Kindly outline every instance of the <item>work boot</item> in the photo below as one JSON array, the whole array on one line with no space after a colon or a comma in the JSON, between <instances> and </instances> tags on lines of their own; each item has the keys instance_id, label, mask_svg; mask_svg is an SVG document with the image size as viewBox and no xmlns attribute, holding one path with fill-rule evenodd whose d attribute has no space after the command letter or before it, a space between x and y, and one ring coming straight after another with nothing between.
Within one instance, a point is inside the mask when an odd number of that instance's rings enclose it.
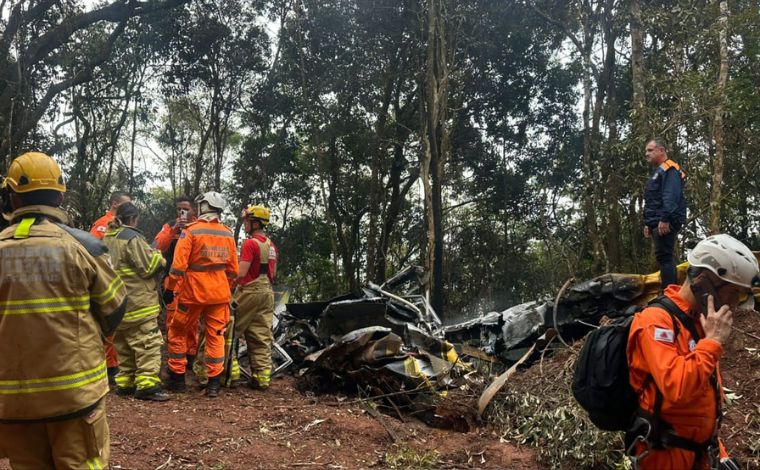
<instances>
[{"instance_id":1,"label":"work boot","mask_svg":"<svg viewBox=\"0 0 760 470\"><path fill-rule=\"evenodd\" d=\"M266 369L261 371L255 372L252 374L250 379L248 383L250 388L257 390L265 390L269 388L271 377L271 371L268 369Z\"/></svg>"},{"instance_id":2,"label":"work boot","mask_svg":"<svg viewBox=\"0 0 760 470\"><path fill-rule=\"evenodd\" d=\"M118 396L126 397L131 396L135 393L136 389L134 386L130 387L123 387L115 386L115 391Z\"/></svg>"},{"instance_id":3,"label":"work boot","mask_svg":"<svg viewBox=\"0 0 760 470\"><path fill-rule=\"evenodd\" d=\"M166 401L170 399L169 395L163 391L159 385L145 389L140 389L136 390L134 394L135 398L143 400L154 401Z\"/></svg>"},{"instance_id":4,"label":"work boot","mask_svg":"<svg viewBox=\"0 0 760 470\"><path fill-rule=\"evenodd\" d=\"M169 379L167 385L167 389L172 392L179 393L183 393L187 391L187 386L185 380L185 374L180 374L169 371Z\"/></svg>"},{"instance_id":5,"label":"work boot","mask_svg":"<svg viewBox=\"0 0 760 470\"><path fill-rule=\"evenodd\" d=\"M216 398L219 394L221 385L221 381L219 376L208 378L208 382L206 386L205 395L211 398Z\"/></svg>"}]
</instances>

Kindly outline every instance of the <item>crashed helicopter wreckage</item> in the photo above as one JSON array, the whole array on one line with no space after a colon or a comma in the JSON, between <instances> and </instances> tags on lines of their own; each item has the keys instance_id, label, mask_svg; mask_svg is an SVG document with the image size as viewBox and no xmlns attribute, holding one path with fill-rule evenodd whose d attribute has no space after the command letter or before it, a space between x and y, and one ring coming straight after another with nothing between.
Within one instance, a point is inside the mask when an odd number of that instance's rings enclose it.
<instances>
[{"instance_id":1,"label":"crashed helicopter wreckage","mask_svg":"<svg viewBox=\"0 0 760 470\"><path fill-rule=\"evenodd\" d=\"M496 370L513 366L493 382L482 395L478 407L478 415L520 364L529 364L535 353L556 338L562 343L582 337L603 318L630 315L658 295L660 287L659 274L607 274L575 284L570 279L553 299L523 303L499 312L491 312L465 322L444 327L416 286L397 294L389 292L420 279L421 268L408 268L381 286L370 284L356 294L349 294L326 301L305 303L289 303L277 309L274 330L275 340L282 354L275 354L277 371L282 371L292 362L307 388L320 391L328 384L334 389L355 390L367 396L384 397L399 415L403 411L419 414L427 422L434 425L444 412L438 407L449 390L466 390L473 380L484 381L473 374L471 366L460 358L464 356L497 364ZM687 266L686 262L678 267L679 281L683 281ZM457 423L455 427L467 428L467 423Z\"/></svg>"}]
</instances>

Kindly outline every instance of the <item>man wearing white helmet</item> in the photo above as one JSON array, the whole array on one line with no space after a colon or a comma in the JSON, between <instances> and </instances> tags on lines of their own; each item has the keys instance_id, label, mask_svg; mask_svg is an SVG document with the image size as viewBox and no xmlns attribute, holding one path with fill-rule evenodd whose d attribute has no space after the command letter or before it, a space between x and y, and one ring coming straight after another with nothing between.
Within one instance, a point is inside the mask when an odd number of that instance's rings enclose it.
<instances>
[{"instance_id":1,"label":"man wearing white helmet","mask_svg":"<svg viewBox=\"0 0 760 470\"><path fill-rule=\"evenodd\" d=\"M721 381L718 363L731 332L733 308L753 301L751 288L760 281L757 259L746 246L729 235L722 234L709 237L697 244L687 257L690 265L684 285L669 285L660 301L667 309L655 304L638 313L631 324L627 350L630 384L639 394L639 410L636 421L637 427L626 435L626 445L631 447L637 469L739 469L734 460L729 458L718 436L722 411Z\"/></svg>"},{"instance_id":2,"label":"man wearing white helmet","mask_svg":"<svg viewBox=\"0 0 760 470\"><path fill-rule=\"evenodd\" d=\"M187 225L180 235L175 250L174 257L166 285L174 292L177 299L177 309L169 326L168 343L169 390L179 392L185 391L185 373L187 365L187 330L197 324L201 316L205 326L205 358L208 381L206 396L217 397L220 387L220 375L223 371L225 355L224 331L229 319L230 286L238 275L238 261L235 241L231 230L221 223L221 214L227 206L223 198L218 192L208 192L196 198L198 220Z\"/></svg>"}]
</instances>

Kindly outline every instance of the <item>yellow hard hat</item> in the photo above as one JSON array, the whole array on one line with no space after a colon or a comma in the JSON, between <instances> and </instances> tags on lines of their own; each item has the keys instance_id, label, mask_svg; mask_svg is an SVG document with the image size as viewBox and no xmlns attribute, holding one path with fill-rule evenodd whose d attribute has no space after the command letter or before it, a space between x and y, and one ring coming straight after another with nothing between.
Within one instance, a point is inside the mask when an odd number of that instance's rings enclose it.
<instances>
[{"instance_id":1,"label":"yellow hard hat","mask_svg":"<svg viewBox=\"0 0 760 470\"><path fill-rule=\"evenodd\" d=\"M8 173L3 184L7 186L16 193L25 193L33 191L47 189L62 192L66 191L63 175L59 165L50 157L44 153L36 152L28 152L13 160L9 168Z\"/></svg>"},{"instance_id":2,"label":"yellow hard hat","mask_svg":"<svg viewBox=\"0 0 760 470\"><path fill-rule=\"evenodd\" d=\"M253 219L257 219L261 221L262 225L268 225L269 223L270 213L269 209L261 205L251 205L243 210L243 218Z\"/></svg>"}]
</instances>

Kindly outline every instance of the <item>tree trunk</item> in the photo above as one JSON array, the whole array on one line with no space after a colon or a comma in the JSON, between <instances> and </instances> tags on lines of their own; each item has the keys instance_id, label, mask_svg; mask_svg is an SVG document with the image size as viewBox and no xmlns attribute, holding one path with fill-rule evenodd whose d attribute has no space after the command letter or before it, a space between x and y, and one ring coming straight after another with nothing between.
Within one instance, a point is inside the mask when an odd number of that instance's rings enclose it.
<instances>
[{"instance_id":1,"label":"tree trunk","mask_svg":"<svg viewBox=\"0 0 760 470\"><path fill-rule=\"evenodd\" d=\"M420 169L425 197L425 208L427 225L426 270L431 276L430 286L432 308L440 314L443 310L443 241L442 198L445 162L448 149L447 106L448 92L448 78L447 41L445 29L445 16L446 0L429 0L427 20L427 45L423 88L422 137L422 154Z\"/></svg>"},{"instance_id":2,"label":"tree trunk","mask_svg":"<svg viewBox=\"0 0 760 470\"><path fill-rule=\"evenodd\" d=\"M130 167L128 189L128 193L132 196L134 189L134 177L135 155L135 149L137 133L137 119L139 99L135 99L133 110L132 123L132 130L130 142Z\"/></svg>"},{"instance_id":3,"label":"tree trunk","mask_svg":"<svg viewBox=\"0 0 760 470\"><path fill-rule=\"evenodd\" d=\"M631 56L632 80L632 104L633 112L632 121L634 145L638 147L644 145L643 140L647 138L646 132L646 119L644 115L645 109L645 86L644 49L642 25L642 16L640 0L631 0L630 6Z\"/></svg>"},{"instance_id":4,"label":"tree trunk","mask_svg":"<svg viewBox=\"0 0 760 470\"><path fill-rule=\"evenodd\" d=\"M723 108L725 100L725 92L729 69L727 37L728 31L728 9L727 0L720 0L720 15L718 21L719 27L720 67L716 93L717 93L717 104L714 111L713 128L713 137L715 148L715 156L713 165L712 186L710 205L709 230L712 235L720 232L721 199L722 195L721 188L723 180L724 157Z\"/></svg>"},{"instance_id":5,"label":"tree trunk","mask_svg":"<svg viewBox=\"0 0 760 470\"><path fill-rule=\"evenodd\" d=\"M582 161L584 177L584 189L583 206L586 219L586 224L593 257L592 272L595 273L599 272L602 266L606 265L606 259L599 234L596 211L597 203L595 199L596 189L595 167L593 163L595 143L591 116L592 112L592 62L591 58L594 34L591 22L591 11L585 10L582 13L583 39L582 55L583 67L583 116L584 136Z\"/></svg>"},{"instance_id":6,"label":"tree trunk","mask_svg":"<svg viewBox=\"0 0 760 470\"><path fill-rule=\"evenodd\" d=\"M614 77L614 71L616 67L616 56L615 45L617 38L617 31L614 24L613 9L613 0L607 0L603 17L604 40L606 45L606 51L603 72L603 77L598 86L606 89L605 119L608 131L607 141L605 145L605 161L603 165L605 177L606 197L607 228L606 235L607 246L606 250L608 262L606 272L615 271L621 267L621 220L619 199L621 180L619 176L619 170L623 164L618 159L617 145L618 141L616 84Z\"/></svg>"},{"instance_id":7,"label":"tree trunk","mask_svg":"<svg viewBox=\"0 0 760 470\"><path fill-rule=\"evenodd\" d=\"M632 146L636 161L631 162L630 167L635 168L639 166L637 161L640 149L644 147L649 132L645 112L646 101L645 88L646 78L645 74L643 28L641 5L640 0L631 0L630 5L631 62L632 74L632 114L631 118L632 134ZM642 233L642 224L636 215L635 209L636 207L635 200L641 197L643 188L641 185L636 185L630 205L630 214L632 227L631 234L631 260L638 260L640 255L644 250L644 241Z\"/></svg>"},{"instance_id":8,"label":"tree trunk","mask_svg":"<svg viewBox=\"0 0 760 470\"><path fill-rule=\"evenodd\" d=\"M381 282L377 275L378 258L385 255L379 252L379 230L382 202L385 191L383 186L384 176L382 172L387 147L385 142L386 125L390 103L393 96L393 85L395 81L396 68L395 63L395 56L387 68L383 90L383 97L379 115L375 124L375 143L372 153L372 163L369 196L369 227L367 239L366 268L366 277L373 282Z\"/></svg>"}]
</instances>

